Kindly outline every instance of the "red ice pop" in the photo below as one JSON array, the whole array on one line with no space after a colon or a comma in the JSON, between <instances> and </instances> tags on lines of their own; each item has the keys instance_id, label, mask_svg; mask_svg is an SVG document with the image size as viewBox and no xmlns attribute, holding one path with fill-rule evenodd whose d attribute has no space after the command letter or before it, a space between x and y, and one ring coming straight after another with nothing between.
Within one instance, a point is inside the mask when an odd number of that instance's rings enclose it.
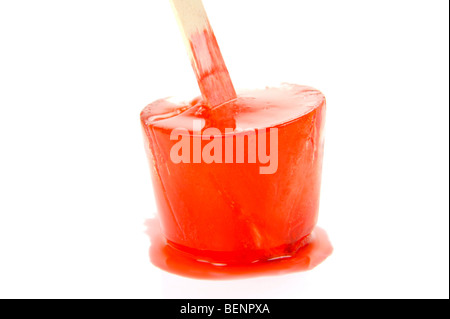
<instances>
[{"instance_id":1,"label":"red ice pop","mask_svg":"<svg viewBox=\"0 0 450 319\"><path fill-rule=\"evenodd\" d=\"M307 241L316 224L318 215L324 138L325 98L320 92L308 87L293 85L284 85L280 88L270 88L258 91L242 92L235 103L234 119L238 128L227 133L216 132L208 125L217 121L214 114L199 112L206 104L200 97L189 103L174 104L167 100L161 100L148 105L141 114L151 166L153 181L163 233L172 246L208 261L230 264L245 263L292 255Z\"/></svg>"},{"instance_id":2,"label":"red ice pop","mask_svg":"<svg viewBox=\"0 0 450 319\"><path fill-rule=\"evenodd\" d=\"M312 235L318 219L323 152L326 101L322 93L310 87L287 84L277 88L236 93L205 12L201 0L171 0L185 39L186 44L202 95L187 103L174 103L167 99L157 101L147 106L140 115L143 126L162 232L169 245L197 260L214 264L239 265L273 261L295 256L316 237ZM310 247L328 247L315 253L321 257L315 261L314 266L331 253L330 245L314 245Z\"/></svg>"}]
</instances>

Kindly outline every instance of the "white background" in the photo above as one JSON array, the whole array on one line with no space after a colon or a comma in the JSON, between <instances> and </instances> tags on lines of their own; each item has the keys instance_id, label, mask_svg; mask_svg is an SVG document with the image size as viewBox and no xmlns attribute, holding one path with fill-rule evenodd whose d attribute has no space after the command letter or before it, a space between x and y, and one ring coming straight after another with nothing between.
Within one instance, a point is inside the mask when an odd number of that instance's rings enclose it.
<instances>
[{"instance_id":1,"label":"white background","mask_svg":"<svg viewBox=\"0 0 450 319\"><path fill-rule=\"evenodd\" d=\"M335 248L334 254L314 271L284 276L224 282L190 280L162 272L148 261L149 238L144 234L144 221L156 213L149 171L144 151L139 120L140 110L153 100L170 95L198 95L198 89L168 0L159 1L141 0L18 1L0 0L0 297L121 298L406 298L449 298L449 41L449 2L444 0L420 1L383 0L375 1L204 0L236 88L252 88L285 81L314 86L324 92L328 100L327 134L320 225L327 230Z\"/></svg>"}]
</instances>

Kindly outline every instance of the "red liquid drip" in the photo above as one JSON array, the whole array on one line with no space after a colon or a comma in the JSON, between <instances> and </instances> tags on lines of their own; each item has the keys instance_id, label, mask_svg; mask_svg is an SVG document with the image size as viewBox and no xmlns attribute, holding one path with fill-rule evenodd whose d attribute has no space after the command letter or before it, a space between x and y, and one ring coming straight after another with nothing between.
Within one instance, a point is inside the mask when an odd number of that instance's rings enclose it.
<instances>
[{"instance_id":1,"label":"red liquid drip","mask_svg":"<svg viewBox=\"0 0 450 319\"><path fill-rule=\"evenodd\" d=\"M321 263L332 254L333 248L326 233L323 229L316 227L310 238L310 243L299 249L291 256L270 261L258 262L252 264L240 265L217 265L196 260L195 257L184 253L170 246L161 233L159 222L157 219L150 219L146 221L147 233L150 239L151 243L149 254L151 262L157 267L170 273L185 277L199 279L222 280L240 279L254 277L280 275L311 270Z\"/></svg>"}]
</instances>

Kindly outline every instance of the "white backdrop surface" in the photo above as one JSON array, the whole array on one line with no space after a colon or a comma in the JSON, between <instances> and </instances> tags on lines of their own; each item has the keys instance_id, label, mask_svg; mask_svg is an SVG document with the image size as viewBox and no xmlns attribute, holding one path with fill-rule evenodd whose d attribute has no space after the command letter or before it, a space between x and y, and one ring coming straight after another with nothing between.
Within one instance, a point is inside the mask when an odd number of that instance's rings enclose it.
<instances>
[{"instance_id":1,"label":"white backdrop surface","mask_svg":"<svg viewBox=\"0 0 450 319\"><path fill-rule=\"evenodd\" d=\"M51 1L1 1L0 6L0 298L435 298L449 297L449 33L448 1L387 0L373 1L204 0L236 88L250 88L283 82L311 85L323 91L328 99L327 136L319 226L327 230L335 249L333 255L313 271L285 276L221 282L192 280L164 273L150 263L148 253L150 242L144 231L144 221L156 213L148 166L145 156L138 114L146 104L165 96L194 96L199 92L168 1L123 1L109 0Z\"/></svg>"}]
</instances>

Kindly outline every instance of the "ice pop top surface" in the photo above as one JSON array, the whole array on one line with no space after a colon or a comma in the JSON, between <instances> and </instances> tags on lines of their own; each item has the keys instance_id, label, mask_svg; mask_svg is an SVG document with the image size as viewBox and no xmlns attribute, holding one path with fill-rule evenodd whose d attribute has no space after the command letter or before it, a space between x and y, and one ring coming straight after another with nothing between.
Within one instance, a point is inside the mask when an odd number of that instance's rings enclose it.
<instances>
[{"instance_id":1,"label":"ice pop top surface","mask_svg":"<svg viewBox=\"0 0 450 319\"><path fill-rule=\"evenodd\" d=\"M206 109L200 96L189 103L174 103L168 99L164 99L153 102L144 109L141 115L141 119L146 125L167 130L182 128L186 129L190 132L194 131L194 120L202 120L202 129L209 127L228 128L238 128L242 130L249 130L280 126L307 114L316 108L322 106L325 102L325 97L321 92L310 87L290 84L284 84L279 88L267 88L263 90L244 91L239 93L237 99L213 110Z\"/></svg>"}]
</instances>

